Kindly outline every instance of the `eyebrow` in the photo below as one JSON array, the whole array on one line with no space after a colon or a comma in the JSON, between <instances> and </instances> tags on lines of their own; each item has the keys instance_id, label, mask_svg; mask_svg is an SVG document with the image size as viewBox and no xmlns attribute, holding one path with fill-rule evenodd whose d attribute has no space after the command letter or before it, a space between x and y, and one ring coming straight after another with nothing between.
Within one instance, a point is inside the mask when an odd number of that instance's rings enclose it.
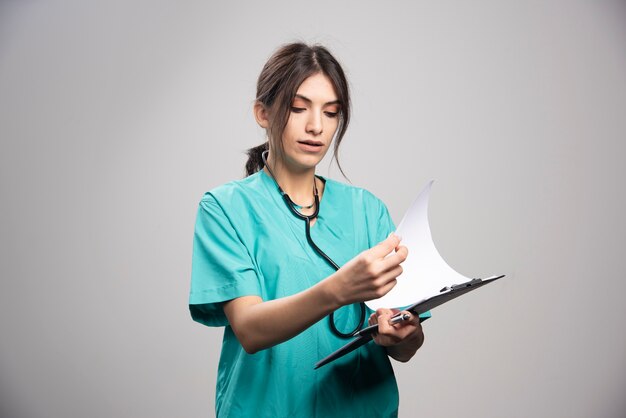
<instances>
[{"instance_id":1,"label":"eyebrow","mask_svg":"<svg viewBox=\"0 0 626 418\"><path fill-rule=\"evenodd\" d=\"M312 103L312 100L300 94L296 94L295 97L295 98L299 98L303 100L308 103ZM333 105L336 104L341 105L341 101L339 100L336 100L332 101L324 103L325 106L329 105Z\"/></svg>"}]
</instances>

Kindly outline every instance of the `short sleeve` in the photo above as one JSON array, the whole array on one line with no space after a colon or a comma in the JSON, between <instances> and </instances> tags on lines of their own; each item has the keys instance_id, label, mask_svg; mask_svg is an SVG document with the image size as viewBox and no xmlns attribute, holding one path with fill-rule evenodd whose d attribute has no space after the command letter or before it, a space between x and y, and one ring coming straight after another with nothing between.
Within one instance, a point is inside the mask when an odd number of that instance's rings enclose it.
<instances>
[{"instance_id":1,"label":"short sleeve","mask_svg":"<svg viewBox=\"0 0 626 418\"><path fill-rule=\"evenodd\" d=\"M377 242L382 241L388 237L390 233L395 231L396 229L395 225L387 208L385 204L377 198L374 197L378 203L377 214L377 220L378 218L377 227ZM430 311L420 314L422 321L431 317Z\"/></svg>"},{"instance_id":2,"label":"short sleeve","mask_svg":"<svg viewBox=\"0 0 626 418\"><path fill-rule=\"evenodd\" d=\"M191 283L189 302L189 307L192 318L196 321L209 326L223 326L228 324L220 303L242 296L261 295L257 271L247 249L241 240L227 215L212 195L208 194L200 202L196 220L193 243Z\"/></svg>"}]
</instances>

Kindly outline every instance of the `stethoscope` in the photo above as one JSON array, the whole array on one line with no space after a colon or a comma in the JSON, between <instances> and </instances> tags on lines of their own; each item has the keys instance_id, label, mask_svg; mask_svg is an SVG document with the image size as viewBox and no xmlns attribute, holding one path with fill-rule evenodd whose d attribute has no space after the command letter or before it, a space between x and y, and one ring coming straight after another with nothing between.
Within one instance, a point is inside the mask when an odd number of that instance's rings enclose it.
<instances>
[{"instance_id":1,"label":"stethoscope","mask_svg":"<svg viewBox=\"0 0 626 418\"><path fill-rule=\"evenodd\" d=\"M269 152L267 150L262 153L262 158L265 166L268 170L287 206L295 217L305 221L305 232L308 243L314 250L318 254L335 270L339 270L340 267L316 245L311 236L310 231L311 226L310 224L311 220L317 218L319 211L319 198L317 188L314 181L314 203L315 209L313 214L309 215L305 215L298 211L298 205L291 200L287 193L282 190L277 181L267 162L267 156ZM329 325L333 333L337 336L343 338L351 338L355 334L362 329L362 325L364 322L366 313L365 304L360 301L360 319L355 329L349 333L344 333L336 328L334 318L334 312L330 313L329 318Z\"/></svg>"}]
</instances>

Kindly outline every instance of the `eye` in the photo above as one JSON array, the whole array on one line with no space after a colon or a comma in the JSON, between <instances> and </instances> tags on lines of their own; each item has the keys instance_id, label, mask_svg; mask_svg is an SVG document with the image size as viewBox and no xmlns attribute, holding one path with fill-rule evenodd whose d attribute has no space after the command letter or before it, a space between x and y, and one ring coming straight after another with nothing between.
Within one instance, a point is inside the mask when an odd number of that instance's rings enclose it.
<instances>
[{"instance_id":1,"label":"eye","mask_svg":"<svg viewBox=\"0 0 626 418\"><path fill-rule=\"evenodd\" d=\"M291 109L292 112L295 113L301 113L305 111L306 109L304 108L292 106Z\"/></svg>"},{"instance_id":2,"label":"eye","mask_svg":"<svg viewBox=\"0 0 626 418\"><path fill-rule=\"evenodd\" d=\"M324 112L326 116L332 118L336 118L338 116L338 112L333 112L328 111Z\"/></svg>"}]
</instances>

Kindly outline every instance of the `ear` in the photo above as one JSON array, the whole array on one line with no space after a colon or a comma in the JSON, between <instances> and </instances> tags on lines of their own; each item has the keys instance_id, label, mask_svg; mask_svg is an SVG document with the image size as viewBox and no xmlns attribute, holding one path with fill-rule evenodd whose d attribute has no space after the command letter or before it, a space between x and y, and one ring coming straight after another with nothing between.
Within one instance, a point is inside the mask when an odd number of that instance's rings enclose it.
<instances>
[{"instance_id":1,"label":"ear","mask_svg":"<svg viewBox=\"0 0 626 418\"><path fill-rule=\"evenodd\" d=\"M267 129L269 125L268 113L264 105L258 101L254 104L253 114L257 122L262 128Z\"/></svg>"}]
</instances>

